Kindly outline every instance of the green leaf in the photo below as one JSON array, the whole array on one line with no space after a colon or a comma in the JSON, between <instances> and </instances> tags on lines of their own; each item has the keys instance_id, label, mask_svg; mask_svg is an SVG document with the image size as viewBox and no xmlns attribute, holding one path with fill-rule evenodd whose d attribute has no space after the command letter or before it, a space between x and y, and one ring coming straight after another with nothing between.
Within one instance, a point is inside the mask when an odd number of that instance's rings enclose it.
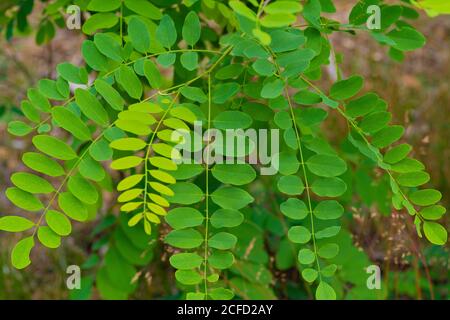
<instances>
[{"instance_id":1,"label":"green leaf","mask_svg":"<svg viewBox=\"0 0 450 320\"><path fill-rule=\"evenodd\" d=\"M270 37L269 33L265 32L258 28L254 28L252 31L252 33L259 41L262 45L266 45L266 46L270 45L271 41L271 37Z\"/></svg>"},{"instance_id":2,"label":"green leaf","mask_svg":"<svg viewBox=\"0 0 450 320\"><path fill-rule=\"evenodd\" d=\"M142 149L146 147L147 143L144 141L138 138L123 138L114 141L110 143L110 147L117 150L130 151L137 151Z\"/></svg>"},{"instance_id":3,"label":"green leaf","mask_svg":"<svg viewBox=\"0 0 450 320\"><path fill-rule=\"evenodd\" d=\"M192 183L188 182L180 182L169 187L174 192L174 196L168 198L168 202L179 204L188 205L200 202L203 199L204 195L203 191L196 185Z\"/></svg>"},{"instance_id":4,"label":"green leaf","mask_svg":"<svg viewBox=\"0 0 450 320\"><path fill-rule=\"evenodd\" d=\"M331 259L335 257L339 252L339 247L337 244L333 243L329 243L320 247L318 251L318 255L322 258L327 259Z\"/></svg>"},{"instance_id":5,"label":"green leaf","mask_svg":"<svg viewBox=\"0 0 450 320\"><path fill-rule=\"evenodd\" d=\"M48 99L38 90L34 88L30 88L27 92L27 96L33 105L39 109L44 112L50 112L51 108L51 105Z\"/></svg>"},{"instance_id":6,"label":"green leaf","mask_svg":"<svg viewBox=\"0 0 450 320\"><path fill-rule=\"evenodd\" d=\"M34 212L43 209L43 205L41 201L37 198L31 194L18 188L12 187L6 190L6 197L16 206L25 210Z\"/></svg>"},{"instance_id":7,"label":"green leaf","mask_svg":"<svg viewBox=\"0 0 450 320\"><path fill-rule=\"evenodd\" d=\"M383 159L385 163L393 164L398 162L402 160L411 152L412 148L409 144L401 144L397 146L396 146L391 149L385 154Z\"/></svg>"},{"instance_id":8,"label":"green leaf","mask_svg":"<svg viewBox=\"0 0 450 320\"><path fill-rule=\"evenodd\" d=\"M160 72L156 66L151 60L147 59L144 62L144 74L152 88L156 89L161 87L162 85L162 77Z\"/></svg>"},{"instance_id":9,"label":"green leaf","mask_svg":"<svg viewBox=\"0 0 450 320\"><path fill-rule=\"evenodd\" d=\"M321 178L314 181L311 186L313 192L319 196L326 197L336 197L340 196L346 192L347 188L345 182L338 178L332 177L334 178Z\"/></svg>"},{"instance_id":10,"label":"green leaf","mask_svg":"<svg viewBox=\"0 0 450 320\"><path fill-rule=\"evenodd\" d=\"M45 218L48 226L57 234L61 236L66 236L70 234L72 230L72 227L70 222L68 218L63 214L57 211L53 210L48 210L45 216Z\"/></svg>"},{"instance_id":11,"label":"green leaf","mask_svg":"<svg viewBox=\"0 0 450 320\"><path fill-rule=\"evenodd\" d=\"M204 259L197 254L195 253L177 253L170 257L169 262L170 260L170 263L174 268L184 270L188 270L200 267Z\"/></svg>"},{"instance_id":12,"label":"green leaf","mask_svg":"<svg viewBox=\"0 0 450 320\"><path fill-rule=\"evenodd\" d=\"M428 173L421 171L417 172L414 172L406 173L399 175L396 179L399 185L407 187L417 187L422 185L426 183L430 180L430 176Z\"/></svg>"},{"instance_id":13,"label":"green leaf","mask_svg":"<svg viewBox=\"0 0 450 320\"><path fill-rule=\"evenodd\" d=\"M33 131L33 127L21 121L11 121L8 125L8 132L13 135L23 137L21 136L25 136L28 134Z\"/></svg>"},{"instance_id":14,"label":"green leaf","mask_svg":"<svg viewBox=\"0 0 450 320\"><path fill-rule=\"evenodd\" d=\"M278 1L270 3L266 6L265 5L264 10L266 13L273 14L285 14L292 13L294 14L302 11L302 5L299 3L292 1L288 1L280 0L282 1Z\"/></svg>"},{"instance_id":15,"label":"green leaf","mask_svg":"<svg viewBox=\"0 0 450 320\"><path fill-rule=\"evenodd\" d=\"M77 104L80 108L84 115L98 124L102 126L106 126L109 124L109 120L108 115L106 111L99 101L97 100L95 96L88 91L79 88L75 90L75 100Z\"/></svg>"},{"instance_id":16,"label":"green leaf","mask_svg":"<svg viewBox=\"0 0 450 320\"><path fill-rule=\"evenodd\" d=\"M376 94L372 93L368 93L354 100L350 101L347 105L345 109L345 113L349 116L353 118L363 116L367 114L373 110L375 108L378 101L378 97Z\"/></svg>"},{"instance_id":17,"label":"green leaf","mask_svg":"<svg viewBox=\"0 0 450 320\"><path fill-rule=\"evenodd\" d=\"M165 68L168 68L173 65L176 61L176 57L177 57L176 53L166 53L159 55L157 58L157 62Z\"/></svg>"},{"instance_id":18,"label":"green leaf","mask_svg":"<svg viewBox=\"0 0 450 320\"><path fill-rule=\"evenodd\" d=\"M272 99L276 98L281 95L284 89L284 83L283 81L279 79L275 79L275 80L267 82L263 87L261 91L261 97L267 99Z\"/></svg>"},{"instance_id":19,"label":"green leaf","mask_svg":"<svg viewBox=\"0 0 450 320\"><path fill-rule=\"evenodd\" d=\"M214 177L221 182L226 184L239 185L244 185L249 183L253 181L256 177L256 173L252 166L248 164L216 164L211 171Z\"/></svg>"},{"instance_id":20,"label":"green leaf","mask_svg":"<svg viewBox=\"0 0 450 320\"><path fill-rule=\"evenodd\" d=\"M333 288L327 283L323 281L321 281L318 286L316 290L316 299L319 300L336 300L336 294Z\"/></svg>"},{"instance_id":21,"label":"green leaf","mask_svg":"<svg viewBox=\"0 0 450 320\"><path fill-rule=\"evenodd\" d=\"M301 220L305 218L308 214L308 209L305 203L302 201L296 198L291 198L286 201L282 203L281 202L280 208L281 212L286 216L291 219L296 220Z\"/></svg>"},{"instance_id":22,"label":"green leaf","mask_svg":"<svg viewBox=\"0 0 450 320\"><path fill-rule=\"evenodd\" d=\"M182 208L177 208L170 210L165 218L167 222L172 228L177 230L179 229L183 229L192 227L196 227L202 224L204 220L204 215L195 209L186 207L180 207Z\"/></svg>"},{"instance_id":23,"label":"green leaf","mask_svg":"<svg viewBox=\"0 0 450 320\"><path fill-rule=\"evenodd\" d=\"M124 2L126 7L138 14L144 16L153 20L158 20L162 18L162 15L160 9L148 1L138 0L125 0Z\"/></svg>"},{"instance_id":24,"label":"green leaf","mask_svg":"<svg viewBox=\"0 0 450 320\"><path fill-rule=\"evenodd\" d=\"M347 170L347 166L345 162L340 158L336 156L327 155L323 155L319 154L320 155L315 155L309 158L306 162L308 169L313 173L319 176L326 177L331 177L338 176L342 174Z\"/></svg>"},{"instance_id":25,"label":"green leaf","mask_svg":"<svg viewBox=\"0 0 450 320\"><path fill-rule=\"evenodd\" d=\"M231 267L234 263L235 259L232 253L228 251L214 251L208 258L208 262L210 266L216 269L227 269Z\"/></svg>"},{"instance_id":26,"label":"green leaf","mask_svg":"<svg viewBox=\"0 0 450 320\"><path fill-rule=\"evenodd\" d=\"M101 79L97 79L94 83L96 91L99 93L112 108L119 111L122 111L125 103L125 101L121 96L116 89L113 88L110 84L105 81Z\"/></svg>"},{"instance_id":27,"label":"green leaf","mask_svg":"<svg viewBox=\"0 0 450 320\"><path fill-rule=\"evenodd\" d=\"M442 225L438 224L438 223L425 221L423 225L424 231L424 233L427 239L432 243L438 245L444 245L447 243L448 235L447 231Z\"/></svg>"},{"instance_id":28,"label":"green leaf","mask_svg":"<svg viewBox=\"0 0 450 320\"><path fill-rule=\"evenodd\" d=\"M231 249L235 246L237 242L237 238L235 235L225 232L219 232L211 237L208 241L208 245L209 247L221 250L226 250Z\"/></svg>"},{"instance_id":29,"label":"green leaf","mask_svg":"<svg viewBox=\"0 0 450 320\"><path fill-rule=\"evenodd\" d=\"M317 270L310 268L304 268L302 272L302 276L304 280L310 283L314 282L317 278L318 277L318 273Z\"/></svg>"},{"instance_id":30,"label":"green leaf","mask_svg":"<svg viewBox=\"0 0 450 320\"><path fill-rule=\"evenodd\" d=\"M108 1L100 0L90 0L88 7L87 5L87 10L91 11L106 12L114 11L120 7L121 5L121 0L112 0Z\"/></svg>"},{"instance_id":31,"label":"green leaf","mask_svg":"<svg viewBox=\"0 0 450 320\"><path fill-rule=\"evenodd\" d=\"M38 123L40 123L41 119L40 116L40 112L36 109L34 105L32 105L30 101L25 100L21 102L21 109L24 114L26 118L33 122Z\"/></svg>"},{"instance_id":32,"label":"green leaf","mask_svg":"<svg viewBox=\"0 0 450 320\"><path fill-rule=\"evenodd\" d=\"M88 75L86 69L82 68L79 68L69 63L62 63L57 65L57 70L59 75L63 77L66 80L73 83L80 84L87 84L88 79Z\"/></svg>"},{"instance_id":33,"label":"green leaf","mask_svg":"<svg viewBox=\"0 0 450 320\"><path fill-rule=\"evenodd\" d=\"M220 287L222 288L215 288L210 290L209 292L209 296L214 300L230 300L232 299L234 295L233 291Z\"/></svg>"},{"instance_id":34,"label":"green leaf","mask_svg":"<svg viewBox=\"0 0 450 320\"><path fill-rule=\"evenodd\" d=\"M307 265L313 263L315 260L315 255L313 251L309 249L301 249L298 254L298 259L299 263Z\"/></svg>"},{"instance_id":35,"label":"green leaf","mask_svg":"<svg viewBox=\"0 0 450 320\"><path fill-rule=\"evenodd\" d=\"M95 204L98 199L98 193L96 188L89 182L80 175L74 175L69 178L68 183L68 188L71 193L76 197L83 202L87 204Z\"/></svg>"},{"instance_id":36,"label":"green leaf","mask_svg":"<svg viewBox=\"0 0 450 320\"><path fill-rule=\"evenodd\" d=\"M184 52L180 57L180 61L183 67L188 70L191 71L197 69L198 65L198 53L196 52Z\"/></svg>"},{"instance_id":37,"label":"green leaf","mask_svg":"<svg viewBox=\"0 0 450 320\"><path fill-rule=\"evenodd\" d=\"M178 270L175 272L175 276L176 280L185 285L196 285L200 283L203 279L203 277L197 272L193 270Z\"/></svg>"},{"instance_id":38,"label":"green leaf","mask_svg":"<svg viewBox=\"0 0 450 320\"><path fill-rule=\"evenodd\" d=\"M35 225L33 222L23 217L17 216L6 216L0 218L0 230L10 232L20 232L28 230L34 227Z\"/></svg>"},{"instance_id":39,"label":"green leaf","mask_svg":"<svg viewBox=\"0 0 450 320\"><path fill-rule=\"evenodd\" d=\"M305 43L305 37L303 33L297 32L290 32L279 29L279 30L270 31L270 35L272 39L271 46L272 50L276 53L284 52L289 51L296 49L301 45Z\"/></svg>"},{"instance_id":40,"label":"green leaf","mask_svg":"<svg viewBox=\"0 0 450 320\"><path fill-rule=\"evenodd\" d=\"M221 83L218 85L213 89L212 98L213 102L218 104L222 104L226 102L233 97L238 93L240 89L240 85L238 83L234 82L228 82L226 83Z\"/></svg>"},{"instance_id":41,"label":"green leaf","mask_svg":"<svg viewBox=\"0 0 450 320\"><path fill-rule=\"evenodd\" d=\"M406 158L396 163L391 166L391 170L395 172L402 173L415 172L424 170L425 168L424 164L419 161L415 159L410 158Z\"/></svg>"},{"instance_id":42,"label":"green leaf","mask_svg":"<svg viewBox=\"0 0 450 320\"><path fill-rule=\"evenodd\" d=\"M19 188L27 192L34 194L46 194L51 193L56 190L49 182L42 178L36 175L30 173L22 172L12 174L11 179L12 183Z\"/></svg>"},{"instance_id":43,"label":"green leaf","mask_svg":"<svg viewBox=\"0 0 450 320\"><path fill-rule=\"evenodd\" d=\"M94 160L99 161L105 161L111 159L113 152L108 143L105 139L100 139L91 145L89 149L89 153Z\"/></svg>"},{"instance_id":44,"label":"green leaf","mask_svg":"<svg viewBox=\"0 0 450 320\"><path fill-rule=\"evenodd\" d=\"M64 107L54 107L52 110L52 115L57 124L62 128L73 134L76 138L82 141L86 141L91 139L91 133L89 129L83 121L71 111Z\"/></svg>"},{"instance_id":45,"label":"green leaf","mask_svg":"<svg viewBox=\"0 0 450 320\"><path fill-rule=\"evenodd\" d=\"M138 51L145 54L149 51L150 47L150 35L146 25L140 18L136 17L132 17L128 23L128 34L130 38L134 48Z\"/></svg>"},{"instance_id":46,"label":"green leaf","mask_svg":"<svg viewBox=\"0 0 450 320\"><path fill-rule=\"evenodd\" d=\"M279 13L275 13L273 14L267 14L261 19L260 20L261 25L267 28L278 28L287 26L294 23L296 20L296 16L292 14L287 13L283 14Z\"/></svg>"},{"instance_id":47,"label":"green leaf","mask_svg":"<svg viewBox=\"0 0 450 320\"><path fill-rule=\"evenodd\" d=\"M11 254L11 261L13 266L17 269L23 269L27 267L31 263L30 256L31 249L34 247L34 240L33 236L30 236L19 241L14 247Z\"/></svg>"},{"instance_id":48,"label":"green leaf","mask_svg":"<svg viewBox=\"0 0 450 320\"><path fill-rule=\"evenodd\" d=\"M245 129L251 126L253 121L251 117L247 114L243 112L239 111L229 110L231 111L225 111L221 112L218 116L216 116L213 122L215 128L224 130L227 129Z\"/></svg>"},{"instance_id":49,"label":"green leaf","mask_svg":"<svg viewBox=\"0 0 450 320\"><path fill-rule=\"evenodd\" d=\"M87 155L85 155L79 164L79 171L82 176L86 178L97 182L101 182L105 177L106 174L105 171L99 162L95 161L91 156Z\"/></svg>"},{"instance_id":50,"label":"green leaf","mask_svg":"<svg viewBox=\"0 0 450 320\"><path fill-rule=\"evenodd\" d=\"M100 53L113 60L118 62L122 62L123 58L122 57L122 49L119 43L110 35L101 33L97 33L94 37L94 42L96 47ZM97 58L98 61L98 55Z\"/></svg>"},{"instance_id":51,"label":"green leaf","mask_svg":"<svg viewBox=\"0 0 450 320\"><path fill-rule=\"evenodd\" d=\"M399 140L403 135L405 130L402 126L398 125L394 125L396 126L389 126L382 129L376 133L373 137L372 141L372 145L378 148L384 148Z\"/></svg>"},{"instance_id":52,"label":"green leaf","mask_svg":"<svg viewBox=\"0 0 450 320\"><path fill-rule=\"evenodd\" d=\"M392 117L392 113L384 111L380 111L380 112L371 113L362 120L359 125L360 129L367 133L372 134L382 129L388 124Z\"/></svg>"},{"instance_id":53,"label":"green leaf","mask_svg":"<svg viewBox=\"0 0 450 320\"><path fill-rule=\"evenodd\" d=\"M45 246L49 248L54 249L59 247L61 243L61 237L54 232L50 227L46 226L40 226L38 230L37 235L40 242Z\"/></svg>"},{"instance_id":54,"label":"green leaf","mask_svg":"<svg viewBox=\"0 0 450 320\"><path fill-rule=\"evenodd\" d=\"M439 191L432 189L423 189L425 190L421 190L413 192L410 196L410 201L415 204L421 206L427 206L432 205L440 201L442 197L442 195Z\"/></svg>"},{"instance_id":55,"label":"green leaf","mask_svg":"<svg viewBox=\"0 0 450 320\"><path fill-rule=\"evenodd\" d=\"M255 21L257 20L256 15L253 11L246 6L243 2L233 0L229 2L229 6L238 14L251 20L251 21Z\"/></svg>"},{"instance_id":56,"label":"green leaf","mask_svg":"<svg viewBox=\"0 0 450 320\"><path fill-rule=\"evenodd\" d=\"M82 222L87 220L88 216L88 212L86 208L81 201L76 198L75 196L68 192L64 192L59 194L58 200L58 204L62 211L68 216L72 219L78 221Z\"/></svg>"},{"instance_id":57,"label":"green leaf","mask_svg":"<svg viewBox=\"0 0 450 320\"><path fill-rule=\"evenodd\" d=\"M309 242L311 238L311 232L306 228L302 226L294 226L289 229L288 233L288 237L291 242L295 243L304 244Z\"/></svg>"},{"instance_id":58,"label":"green leaf","mask_svg":"<svg viewBox=\"0 0 450 320\"><path fill-rule=\"evenodd\" d=\"M108 62L105 56L98 50L96 46L93 42L89 40L85 40L83 43L82 48L82 53L83 57L87 64L88 65L93 69L99 71L104 71L108 69Z\"/></svg>"},{"instance_id":59,"label":"green leaf","mask_svg":"<svg viewBox=\"0 0 450 320\"><path fill-rule=\"evenodd\" d=\"M324 200L326 201L322 201L314 208L313 212L316 218L323 220L337 219L341 217L344 213L344 209L341 204L334 200Z\"/></svg>"},{"instance_id":60,"label":"green leaf","mask_svg":"<svg viewBox=\"0 0 450 320\"><path fill-rule=\"evenodd\" d=\"M252 65L253 69L260 75L265 76L269 76L273 75L275 71L275 67L271 62L266 59L257 59Z\"/></svg>"},{"instance_id":61,"label":"green leaf","mask_svg":"<svg viewBox=\"0 0 450 320\"><path fill-rule=\"evenodd\" d=\"M129 156L114 160L111 164L110 167L115 170L123 170L136 167L140 164L142 163L143 159L139 157L135 156Z\"/></svg>"},{"instance_id":62,"label":"green leaf","mask_svg":"<svg viewBox=\"0 0 450 320\"><path fill-rule=\"evenodd\" d=\"M328 238L332 237L338 234L341 228L340 226L330 226L332 227L328 227L316 232L315 234L315 238L317 239L321 239Z\"/></svg>"},{"instance_id":63,"label":"green leaf","mask_svg":"<svg viewBox=\"0 0 450 320\"><path fill-rule=\"evenodd\" d=\"M112 13L97 13L89 17L83 25L82 29L83 33L84 33L88 35L94 35L98 29L108 29L113 27L119 22L119 18L116 14Z\"/></svg>"},{"instance_id":64,"label":"green leaf","mask_svg":"<svg viewBox=\"0 0 450 320\"><path fill-rule=\"evenodd\" d=\"M282 176L278 181L277 185L279 190L284 193L290 195L301 195L303 192L305 188L303 182L300 177L299 177L295 175L291 175L287 176Z\"/></svg>"},{"instance_id":65,"label":"green leaf","mask_svg":"<svg viewBox=\"0 0 450 320\"><path fill-rule=\"evenodd\" d=\"M239 76L243 71L242 65L238 64L229 64L217 70L215 74L215 78L221 80L226 80L235 78Z\"/></svg>"},{"instance_id":66,"label":"green leaf","mask_svg":"<svg viewBox=\"0 0 450 320\"><path fill-rule=\"evenodd\" d=\"M395 45L393 45L394 48L401 51L412 51L420 48L424 46L426 42L426 38L422 34L416 30L410 27L402 27L399 29L395 29L388 33L387 36L390 39L394 41Z\"/></svg>"},{"instance_id":67,"label":"green leaf","mask_svg":"<svg viewBox=\"0 0 450 320\"><path fill-rule=\"evenodd\" d=\"M55 158L62 160L71 160L77 157L77 154L63 141L51 136L47 135L38 135L33 137L32 141L35 147L42 152Z\"/></svg>"},{"instance_id":68,"label":"green leaf","mask_svg":"<svg viewBox=\"0 0 450 320\"><path fill-rule=\"evenodd\" d=\"M116 73L116 78L118 83L122 86L129 96L135 99L140 99L143 93L143 88L141 82L131 67L122 65Z\"/></svg>"},{"instance_id":69,"label":"green leaf","mask_svg":"<svg viewBox=\"0 0 450 320\"><path fill-rule=\"evenodd\" d=\"M201 30L200 20L195 12L191 11L187 15L184 22L182 30L182 36L188 45L193 46L197 43L200 38Z\"/></svg>"},{"instance_id":70,"label":"green leaf","mask_svg":"<svg viewBox=\"0 0 450 320\"><path fill-rule=\"evenodd\" d=\"M330 98L337 100L345 100L350 98L357 94L361 89L363 85L363 78L359 76L352 76L350 78L336 82L330 89Z\"/></svg>"},{"instance_id":71,"label":"green leaf","mask_svg":"<svg viewBox=\"0 0 450 320\"><path fill-rule=\"evenodd\" d=\"M170 245L177 248L186 249L191 249L199 247L204 241L203 236L197 231L193 229L185 229L181 230L174 230L169 233L165 238L165 242Z\"/></svg>"},{"instance_id":72,"label":"green leaf","mask_svg":"<svg viewBox=\"0 0 450 320\"><path fill-rule=\"evenodd\" d=\"M39 90L46 98L54 100L64 100L68 97L65 95L61 94L60 90L59 92L58 84L56 81L47 79L41 79L43 80L39 80L38 84ZM67 85L64 92L68 94L68 87ZM59 82L60 86L62 82Z\"/></svg>"},{"instance_id":73,"label":"green leaf","mask_svg":"<svg viewBox=\"0 0 450 320\"><path fill-rule=\"evenodd\" d=\"M244 190L234 187L221 187L213 192L211 195L211 198L214 203L225 209L237 210L241 209L249 204L254 201L254 198Z\"/></svg>"},{"instance_id":74,"label":"green leaf","mask_svg":"<svg viewBox=\"0 0 450 320\"><path fill-rule=\"evenodd\" d=\"M185 87L181 88L180 93L186 98L190 100L195 101L201 103L203 103L207 101L207 97L205 93L199 88L198 87L194 87L184 86Z\"/></svg>"},{"instance_id":75,"label":"green leaf","mask_svg":"<svg viewBox=\"0 0 450 320\"><path fill-rule=\"evenodd\" d=\"M175 43L177 39L177 32L175 26L175 25L172 19L169 15L165 14L162 18L159 25L156 30L156 37L159 42L166 48L171 48Z\"/></svg>"},{"instance_id":76,"label":"green leaf","mask_svg":"<svg viewBox=\"0 0 450 320\"><path fill-rule=\"evenodd\" d=\"M214 212L210 218L211 225L215 228L224 228L222 227L230 228L238 226L243 222L244 218L243 214L236 210L224 209L218 209L218 210Z\"/></svg>"},{"instance_id":77,"label":"green leaf","mask_svg":"<svg viewBox=\"0 0 450 320\"><path fill-rule=\"evenodd\" d=\"M316 93L308 90L302 90L295 94L293 98L296 103L306 105L310 105L317 104L321 102L322 102L322 97Z\"/></svg>"},{"instance_id":78,"label":"green leaf","mask_svg":"<svg viewBox=\"0 0 450 320\"><path fill-rule=\"evenodd\" d=\"M437 220L441 218L445 213L446 212L446 208L442 206L438 205L434 205L429 207L424 208L420 211L420 215L424 218L430 220Z\"/></svg>"}]
</instances>

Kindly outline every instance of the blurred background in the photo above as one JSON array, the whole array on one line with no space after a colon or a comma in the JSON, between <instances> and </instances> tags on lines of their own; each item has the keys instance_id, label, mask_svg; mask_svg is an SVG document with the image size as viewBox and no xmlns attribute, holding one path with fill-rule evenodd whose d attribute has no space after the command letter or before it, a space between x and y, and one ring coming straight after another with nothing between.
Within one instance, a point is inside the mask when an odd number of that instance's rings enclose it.
<instances>
[{"instance_id":1,"label":"blurred background","mask_svg":"<svg viewBox=\"0 0 450 320\"><path fill-rule=\"evenodd\" d=\"M449 208L450 198L450 16L429 17L422 12L419 18L413 22L414 26L426 36L427 44L421 49L407 54L402 64L388 58L387 49L380 46L364 32L360 32L355 36L344 33L334 33L331 38L337 53L344 55L342 66L344 75L360 74L366 79L365 90L375 91L388 102L390 110L394 115L394 122L407 126L406 141L414 146L415 156L425 163L434 187L443 193L443 205ZM76 65L81 64L80 47L85 36L78 30L56 29L54 40L38 46L35 40L35 31L41 22L41 11L38 2L28 19L31 27L22 34L16 34L10 39L6 39L4 29L0 40L0 213L5 214L22 214L4 197L4 191L10 184L10 175L21 168L20 156L29 145L29 141L14 138L6 132L7 122L21 115L18 107L26 95L26 90L43 77L54 78L57 63L68 61ZM24 272L18 272L11 267L9 261L10 249L17 240L12 234L0 233L0 299L59 299L68 297L65 281L67 261L84 263L89 253L90 234L97 223L75 224L76 229L58 250L34 250L33 264ZM411 252L404 249L395 234L396 229L404 229L404 221L396 215L385 216L373 211L364 213L355 208L354 239L366 252L371 259L386 261L392 270L399 271L392 282L397 282L398 289L389 297L411 299L431 297L418 292L413 278L419 276L415 273L402 274L402 264L396 260ZM420 276L426 290L429 280L438 288L438 298L445 298L448 293L449 263L449 248L424 247L418 242L416 250L421 250L432 257L428 262L430 269ZM347 22L348 13L356 1L340 0L335 2L338 13L329 16L343 23ZM338 143L345 136L346 126L336 118L336 125L327 134ZM149 298L149 286L140 289L134 294L134 298ZM1 0L0 13L6 16L8 1ZM383 238L391 244L380 248L377 241Z\"/></svg>"}]
</instances>

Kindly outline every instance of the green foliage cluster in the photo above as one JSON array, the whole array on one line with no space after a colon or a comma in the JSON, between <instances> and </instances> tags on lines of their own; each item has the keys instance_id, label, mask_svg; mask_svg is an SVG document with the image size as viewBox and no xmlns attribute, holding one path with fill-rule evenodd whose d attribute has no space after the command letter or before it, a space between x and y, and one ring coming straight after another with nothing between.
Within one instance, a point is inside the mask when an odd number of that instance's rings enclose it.
<instances>
[{"instance_id":1,"label":"green foliage cluster","mask_svg":"<svg viewBox=\"0 0 450 320\"><path fill-rule=\"evenodd\" d=\"M10 122L8 132L19 137L31 136L34 150L23 153L22 160L28 171L13 173L6 197L18 207L37 214L34 219L11 215L0 218L0 230L26 234L12 249L11 262L19 270L31 264L30 253L37 241L49 248L57 248L72 231L72 223L93 220L102 207L104 192L118 191L119 219L107 215L93 236L109 230L109 236L98 241L84 269L99 266L94 282L104 298L125 298L136 289L136 267L148 265L155 255L152 250L159 228L166 245L175 248L169 260L180 288L188 299L275 298L269 256L264 245L265 229L277 239L275 263L278 270L297 269L308 292L313 288L316 299L334 299L344 296L345 283L351 283L355 292L365 285L363 268L369 264L366 255L355 248L343 222L349 200L353 195L347 174L352 170L342 151L331 147L321 129L332 112L348 123L348 144L370 163L384 172L393 208L412 215L419 237L423 234L432 244L443 245L447 242L447 230L437 222L447 210L439 204L442 194L425 186L431 179L422 163L410 156L412 146L400 142L405 128L392 124L387 103L374 92L362 93L363 79L356 75L342 80L338 63L336 68L339 79L327 93L318 87L324 66L338 60L328 37L333 32L354 32L365 27L368 5L379 4L382 8L382 30L366 30L380 44L388 47L391 58L402 60L405 52L423 47L426 39L406 21L417 14L406 2L391 6L377 0L359 1L351 11L348 26L321 16L335 11L332 0L288 1L217 1L211 0L174 2L126 0L108 1L79 1L83 9L91 12L82 29L88 37L80 48L86 65L81 67L66 63L58 64L56 79L41 79L35 88L30 88L21 106L25 119ZM281 130L279 175L272 177L258 177L254 166L247 164L212 164L207 158L204 164L178 164L173 161L179 156L172 133L179 129L192 131L195 120L201 120L205 129L229 129L264 128ZM263 183L267 189L275 188L277 199L263 199L253 192L253 186ZM188 146L189 151L206 150L211 138L199 145ZM116 186L108 168L120 172L121 179ZM273 212L266 212L263 201L274 201ZM349 265L349 257L358 257L353 261L362 268ZM100 250L106 246L107 251L102 262ZM67 1L56 1L53 5L65 6ZM85 292L77 292L76 297L90 296ZM306 22L296 26L299 16ZM81 85L72 92L70 84ZM92 286L94 278L84 278Z\"/></svg>"}]
</instances>

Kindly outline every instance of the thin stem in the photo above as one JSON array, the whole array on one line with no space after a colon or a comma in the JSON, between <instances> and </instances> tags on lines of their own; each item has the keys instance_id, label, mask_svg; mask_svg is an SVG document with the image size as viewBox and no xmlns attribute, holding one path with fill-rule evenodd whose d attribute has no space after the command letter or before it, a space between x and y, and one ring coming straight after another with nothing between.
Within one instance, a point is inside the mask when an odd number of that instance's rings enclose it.
<instances>
[{"instance_id":1,"label":"thin stem","mask_svg":"<svg viewBox=\"0 0 450 320\"><path fill-rule=\"evenodd\" d=\"M178 91L176 95L173 99L167 109L162 116L157 125L154 131L148 144L144 160L144 171L145 181L143 205L143 211L144 219L148 219L145 215L147 208L148 183L148 164L152 145L162 123L172 108L178 98L179 94L179 92Z\"/></svg>"},{"instance_id":2,"label":"thin stem","mask_svg":"<svg viewBox=\"0 0 450 320\"><path fill-rule=\"evenodd\" d=\"M311 235L312 239L315 258L318 273L320 281L322 281L322 277L321 272L315 235L315 230L310 189L306 169L305 162L299 129L295 116L294 110L290 96L286 85L284 89L286 98L288 102L291 117L294 128L295 133L299 151L300 159L300 163L302 167L303 178L304 180L307 197L308 206L308 210L310 218L311 230ZM277 72L281 79L281 71L280 67L277 62L277 58L274 52L269 48L267 48L272 57L274 63L277 69Z\"/></svg>"},{"instance_id":3,"label":"thin stem","mask_svg":"<svg viewBox=\"0 0 450 320\"><path fill-rule=\"evenodd\" d=\"M209 163L210 159L209 156L209 152L207 152L206 162L205 167L206 183L205 198L205 229L204 252L204 271L203 269L204 275L204 287L205 299L207 300L208 291L207 276L208 247L209 227ZM210 133L211 121L211 77L209 73L208 78L208 113L207 138L208 144L211 137Z\"/></svg>"}]
</instances>

